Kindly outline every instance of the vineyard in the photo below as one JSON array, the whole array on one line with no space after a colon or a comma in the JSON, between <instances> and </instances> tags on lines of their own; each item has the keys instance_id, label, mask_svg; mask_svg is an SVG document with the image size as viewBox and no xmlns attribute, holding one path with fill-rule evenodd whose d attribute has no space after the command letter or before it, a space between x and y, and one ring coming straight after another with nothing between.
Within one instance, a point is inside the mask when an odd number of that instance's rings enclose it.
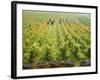
<instances>
[{"instance_id":1,"label":"vineyard","mask_svg":"<svg viewBox=\"0 0 100 80\"><path fill-rule=\"evenodd\" d=\"M73 67L90 66L91 64L91 35L90 20L90 16L89 14L73 13L52 12L48 12L32 11L23 10L22 17L23 25L22 23L23 28L22 35L23 35L22 40L23 46L23 69L27 69L44 68L49 68L66 67Z\"/></svg>"}]
</instances>

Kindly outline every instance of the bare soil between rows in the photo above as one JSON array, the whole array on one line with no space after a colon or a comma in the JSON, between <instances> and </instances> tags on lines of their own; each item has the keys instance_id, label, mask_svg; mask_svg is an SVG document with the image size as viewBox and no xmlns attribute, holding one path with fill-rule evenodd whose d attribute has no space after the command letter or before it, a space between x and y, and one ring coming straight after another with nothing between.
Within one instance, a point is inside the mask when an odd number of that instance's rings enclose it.
<instances>
[{"instance_id":1,"label":"bare soil between rows","mask_svg":"<svg viewBox=\"0 0 100 80\"><path fill-rule=\"evenodd\" d=\"M36 69L49 68L55 68L66 67L75 67L74 64L75 66L75 63L71 61L40 61L42 62L37 62L34 64L23 64L23 69ZM79 67L91 66L90 61L91 60L84 60L86 61L82 61L78 64L80 65L76 67Z\"/></svg>"}]
</instances>

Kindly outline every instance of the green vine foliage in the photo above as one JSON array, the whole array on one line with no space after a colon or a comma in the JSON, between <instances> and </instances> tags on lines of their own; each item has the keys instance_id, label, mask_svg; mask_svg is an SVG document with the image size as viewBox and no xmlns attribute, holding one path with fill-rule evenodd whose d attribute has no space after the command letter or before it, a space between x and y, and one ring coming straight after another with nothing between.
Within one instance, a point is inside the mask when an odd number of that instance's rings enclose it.
<instances>
[{"instance_id":1,"label":"green vine foliage","mask_svg":"<svg viewBox=\"0 0 100 80\"><path fill-rule=\"evenodd\" d=\"M91 54L91 50L90 43L91 45L90 33L91 35L90 29L89 22L86 20L88 22L85 22L85 19L88 19L86 18L80 17L80 14L79 16L77 15L76 17L75 13L71 14L66 13L62 14L59 13L57 16L56 13L51 14L53 13L44 12L40 14L41 13L37 13L30 11L23 11L23 31L22 35L23 35L22 41L23 45L23 64L36 64L37 62L46 61L65 61L67 60L72 61L74 62L74 66L80 66L80 61L85 60L89 60L91 57L90 52ZM50 19L54 20L54 24L47 24L47 23L49 19ZM59 23L59 20L62 18L64 21L61 23ZM51 15L51 19L50 17Z\"/></svg>"}]
</instances>

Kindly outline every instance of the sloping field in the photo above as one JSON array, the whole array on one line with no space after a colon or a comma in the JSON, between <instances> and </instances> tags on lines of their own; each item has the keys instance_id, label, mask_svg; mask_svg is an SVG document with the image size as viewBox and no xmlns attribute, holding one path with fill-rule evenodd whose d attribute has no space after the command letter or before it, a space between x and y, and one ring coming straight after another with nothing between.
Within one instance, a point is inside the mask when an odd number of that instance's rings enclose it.
<instances>
[{"instance_id":1,"label":"sloping field","mask_svg":"<svg viewBox=\"0 0 100 80\"><path fill-rule=\"evenodd\" d=\"M23 37L22 41L23 45L23 69L40 68L45 68L62 67L66 67L85 66L90 66L91 52L91 41L90 20L90 16L89 14L73 13L69 13L53 12L49 12L31 11L23 10Z\"/></svg>"}]
</instances>

